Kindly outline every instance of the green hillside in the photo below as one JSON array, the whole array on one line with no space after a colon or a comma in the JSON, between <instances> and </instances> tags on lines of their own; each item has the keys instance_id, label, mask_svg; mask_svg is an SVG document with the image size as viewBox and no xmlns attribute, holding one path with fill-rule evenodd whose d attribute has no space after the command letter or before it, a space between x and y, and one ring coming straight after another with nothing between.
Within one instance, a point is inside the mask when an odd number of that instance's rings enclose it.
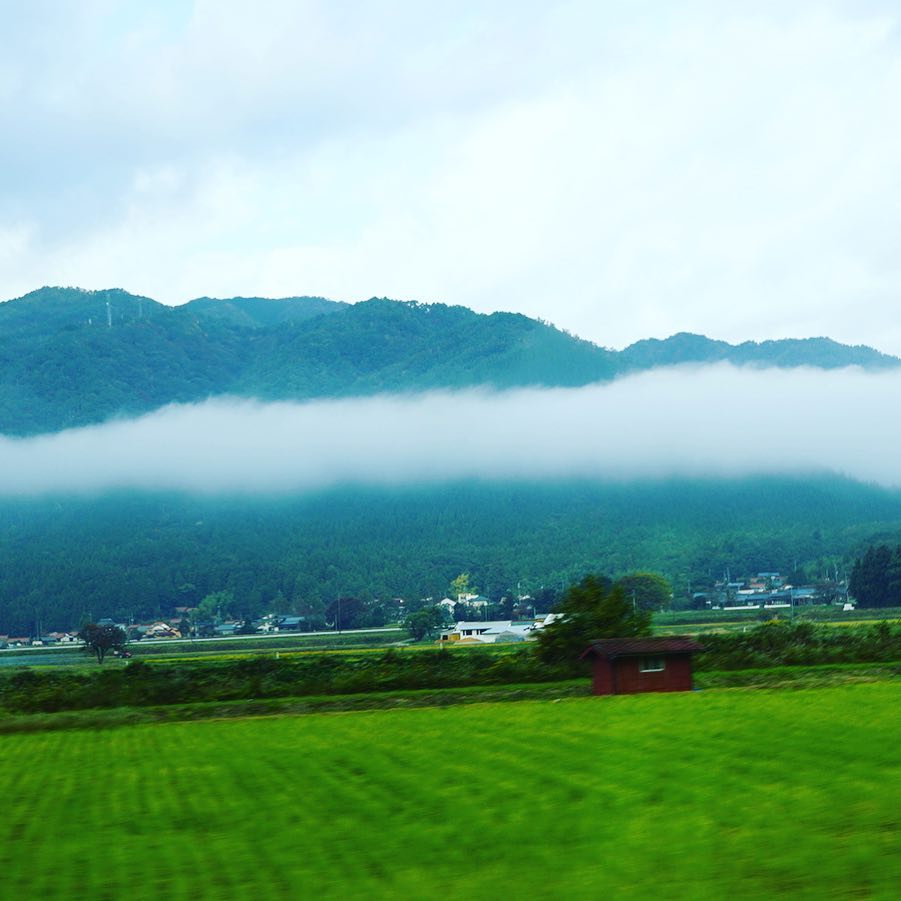
<instances>
[{"instance_id":1,"label":"green hillside","mask_svg":"<svg viewBox=\"0 0 901 901\"><path fill-rule=\"evenodd\" d=\"M271 327L291 322L301 322L321 315L340 311L348 305L317 297L294 297L275 300L256 297L239 297L228 299L216 299L206 297L193 300L178 308L180 312L202 319L217 319L236 326L255 329Z\"/></svg>"},{"instance_id":2,"label":"green hillside","mask_svg":"<svg viewBox=\"0 0 901 901\"><path fill-rule=\"evenodd\" d=\"M237 614L256 614L278 603L299 613L319 613L336 597L351 595L373 602L401 597L414 606L423 597L443 598L457 574L470 572L473 586L496 600L513 588L536 592L542 587L561 588L591 571L619 575L644 568L664 573L674 582L680 603L730 569L735 574L775 570L815 580L836 566L848 570L869 540L901 541L901 495L841 479L757 479L736 481L623 483L570 482L547 484L465 482L430 488L335 490L318 494L267 499L191 497L186 495L112 494L96 498L4 501L0 506L0 634L30 634L38 617L47 629L77 627L85 618L170 616L175 606L191 606L212 591L231 591Z\"/></svg>"},{"instance_id":3,"label":"green hillside","mask_svg":"<svg viewBox=\"0 0 901 901\"><path fill-rule=\"evenodd\" d=\"M302 327L280 330L269 335L265 354L257 354L238 384L239 392L271 399L370 394L386 391L403 391L490 385L497 387L532 385L580 385L615 375L612 353L567 335L547 325L518 314L500 313L481 315L461 307L426 305L374 299L347 308L337 315L315 319Z\"/></svg>"},{"instance_id":4,"label":"green hillside","mask_svg":"<svg viewBox=\"0 0 901 901\"><path fill-rule=\"evenodd\" d=\"M172 402L190 402L224 394L283 400L483 385L578 385L615 375L611 353L527 317L511 314L483 316L460 307L373 300L351 306L318 298L195 300L175 309L117 290L94 292L46 287L20 299L0 304L0 433L26 435L100 422L114 415L138 415Z\"/></svg>"},{"instance_id":5,"label":"green hillside","mask_svg":"<svg viewBox=\"0 0 901 901\"><path fill-rule=\"evenodd\" d=\"M800 339L788 339L759 342L749 341L736 345L689 333L679 333L664 340L646 339L635 343L624 349L617 358L621 371L638 370L689 363L708 363L728 361L734 364L785 367L806 366L825 369L859 366L868 369L894 368L901 364L898 358L884 354L865 346L846 346L824 337Z\"/></svg>"},{"instance_id":6,"label":"green hillside","mask_svg":"<svg viewBox=\"0 0 901 901\"><path fill-rule=\"evenodd\" d=\"M376 299L350 305L315 297L198 299L174 308L120 290L88 291L72 288L44 288L0 305L0 434L27 435L101 422L111 417L140 415L172 402L191 402L225 394L274 400L305 399L480 386L580 386L640 369L690 362L732 361L740 364L831 367L853 365L878 368L901 365L901 361L867 348L849 348L823 338L733 346L694 335L678 335L664 341L646 340L617 353L567 334L546 323L513 313L479 314L462 307Z\"/></svg>"}]
</instances>

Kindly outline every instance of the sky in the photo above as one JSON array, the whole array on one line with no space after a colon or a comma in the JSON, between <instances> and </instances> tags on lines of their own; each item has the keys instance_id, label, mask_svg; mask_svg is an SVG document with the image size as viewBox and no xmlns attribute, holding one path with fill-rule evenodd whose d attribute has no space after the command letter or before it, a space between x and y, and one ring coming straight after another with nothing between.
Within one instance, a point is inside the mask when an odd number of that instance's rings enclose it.
<instances>
[{"instance_id":1,"label":"sky","mask_svg":"<svg viewBox=\"0 0 901 901\"><path fill-rule=\"evenodd\" d=\"M823 335L901 355L901 323L895 312L901 292L901 102L901 5L888 2L699 2L487 0L426 4L413 0L255 0L155 0L0 0L0 298L14 298L45 284L123 288L173 305L198 296L322 296L351 302L377 296L522 312L609 347L688 330L732 342Z\"/></svg>"},{"instance_id":2,"label":"sky","mask_svg":"<svg viewBox=\"0 0 901 901\"><path fill-rule=\"evenodd\" d=\"M721 364L661 369L576 389L473 390L294 403L268 403L222 398L191 405L172 405L145 416L30 438L0 437L0 496L103 492L113 488L247 494L316 490L344 484L432 484L461 479L548 480L577 477L617 481L785 474L801 477L831 473L891 488L901 487L901 420L884 415L901 401L901 371L755 369Z\"/></svg>"}]
</instances>

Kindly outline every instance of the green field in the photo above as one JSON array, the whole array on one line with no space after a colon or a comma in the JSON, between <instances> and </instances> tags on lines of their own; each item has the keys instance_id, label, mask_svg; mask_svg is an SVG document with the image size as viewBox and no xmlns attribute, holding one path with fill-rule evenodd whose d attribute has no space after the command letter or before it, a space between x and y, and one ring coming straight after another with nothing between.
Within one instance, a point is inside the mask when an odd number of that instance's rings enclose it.
<instances>
[{"instance_id":1,"label":"green field","mask_svg":"<svg viewBox=\"0 0 901 901\"><path fill-rule=\"evenodd\" d=\"M128 649L135 659L161 660L194 658L212 660L254 654L301 651L335 651L391 647L407 639L408 633L403 629L386 628L367 632L323 633L286 633L275 637L254 635L222 640L162 640L128 642ZM94 664L94 658L81 646L57 645L37 648L3 649L0 653L0 667L29 666L33 667L56 666L76 667ZM115 657L107 656L106 665L115 664Z\"/></svg>"},{"instance_id":2,"label":"green field","mask_svg":"<svg viewBox=\"0 0 901 901\"><path fill-rule=\"evenodd\" d=\"M794 692L726 690L669 695L486 704L459 707L209 721L0 736L0 784L5 810L0 822L0 896L14 898L119 898L476 897L599 898L896 897L901 874L901 724L897 715L901 684L886 682Z\"/></svg>"}]
</instances>

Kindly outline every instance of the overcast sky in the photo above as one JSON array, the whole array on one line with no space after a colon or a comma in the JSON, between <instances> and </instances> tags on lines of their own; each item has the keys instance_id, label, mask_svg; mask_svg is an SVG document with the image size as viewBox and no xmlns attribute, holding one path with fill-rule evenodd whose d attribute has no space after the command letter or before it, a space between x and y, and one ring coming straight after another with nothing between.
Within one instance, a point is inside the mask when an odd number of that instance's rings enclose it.
<instances>
[{"instance_id":1,"label":"overcast sky","mask_svg":"<svg viewBox=\"0 0 901 901\"><path fill-rule=\"evenodd\" d=\"M866 373L859 370L759 370L722 365L662 369L578 389L535 389L495 392L484 390L295 403L262 403L221 398L197 405L174 405L139 418L24 439L0 437L0 496L60 492L90 492L116 488L176 489L209 492L258 492L314 489L349 483L385 484L430 483L464 478L539 479L582 477L621 480L670 477L729 477L758 474L808 474L830 472L890 487L901 487L901 421L885 414L901 403L901 372Z\"/></svg>"},{"instance_id":2,"label":"overcast sky","mask_svg":"<svg viewBox=\"0 0 901 901\"><path fill-rule=\"evenodd\" d=\"M44 284L123 288L174 304L196 296L313 294L353 301L376 295L524 312L611 347L688 330L728 340L824 335L901 354L901 257L896 246L901 229L901 5L895 2L611 2L356 0L177 0L0 0L0 298L13 298Z\"/></svg>"}]
</instances>

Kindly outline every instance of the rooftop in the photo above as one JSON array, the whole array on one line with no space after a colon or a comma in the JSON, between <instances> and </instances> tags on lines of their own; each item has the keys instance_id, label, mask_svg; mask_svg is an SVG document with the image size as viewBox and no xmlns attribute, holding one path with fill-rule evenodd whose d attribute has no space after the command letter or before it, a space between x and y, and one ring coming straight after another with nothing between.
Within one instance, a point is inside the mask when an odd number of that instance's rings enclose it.
<instances>
[{"instance_id":1,"label":"rooftop","mask_svg":"<svg viewBox=\"0 0 901 901\"><path fill-rule=\"evenodd\" d=\"M593 640L582 656L593 654L612 658L624 656L653 655L672 653L692 653L704 650L704 646L688 636L669 636L654 638L621 638Z\"/></svg>"}]
</instances>

